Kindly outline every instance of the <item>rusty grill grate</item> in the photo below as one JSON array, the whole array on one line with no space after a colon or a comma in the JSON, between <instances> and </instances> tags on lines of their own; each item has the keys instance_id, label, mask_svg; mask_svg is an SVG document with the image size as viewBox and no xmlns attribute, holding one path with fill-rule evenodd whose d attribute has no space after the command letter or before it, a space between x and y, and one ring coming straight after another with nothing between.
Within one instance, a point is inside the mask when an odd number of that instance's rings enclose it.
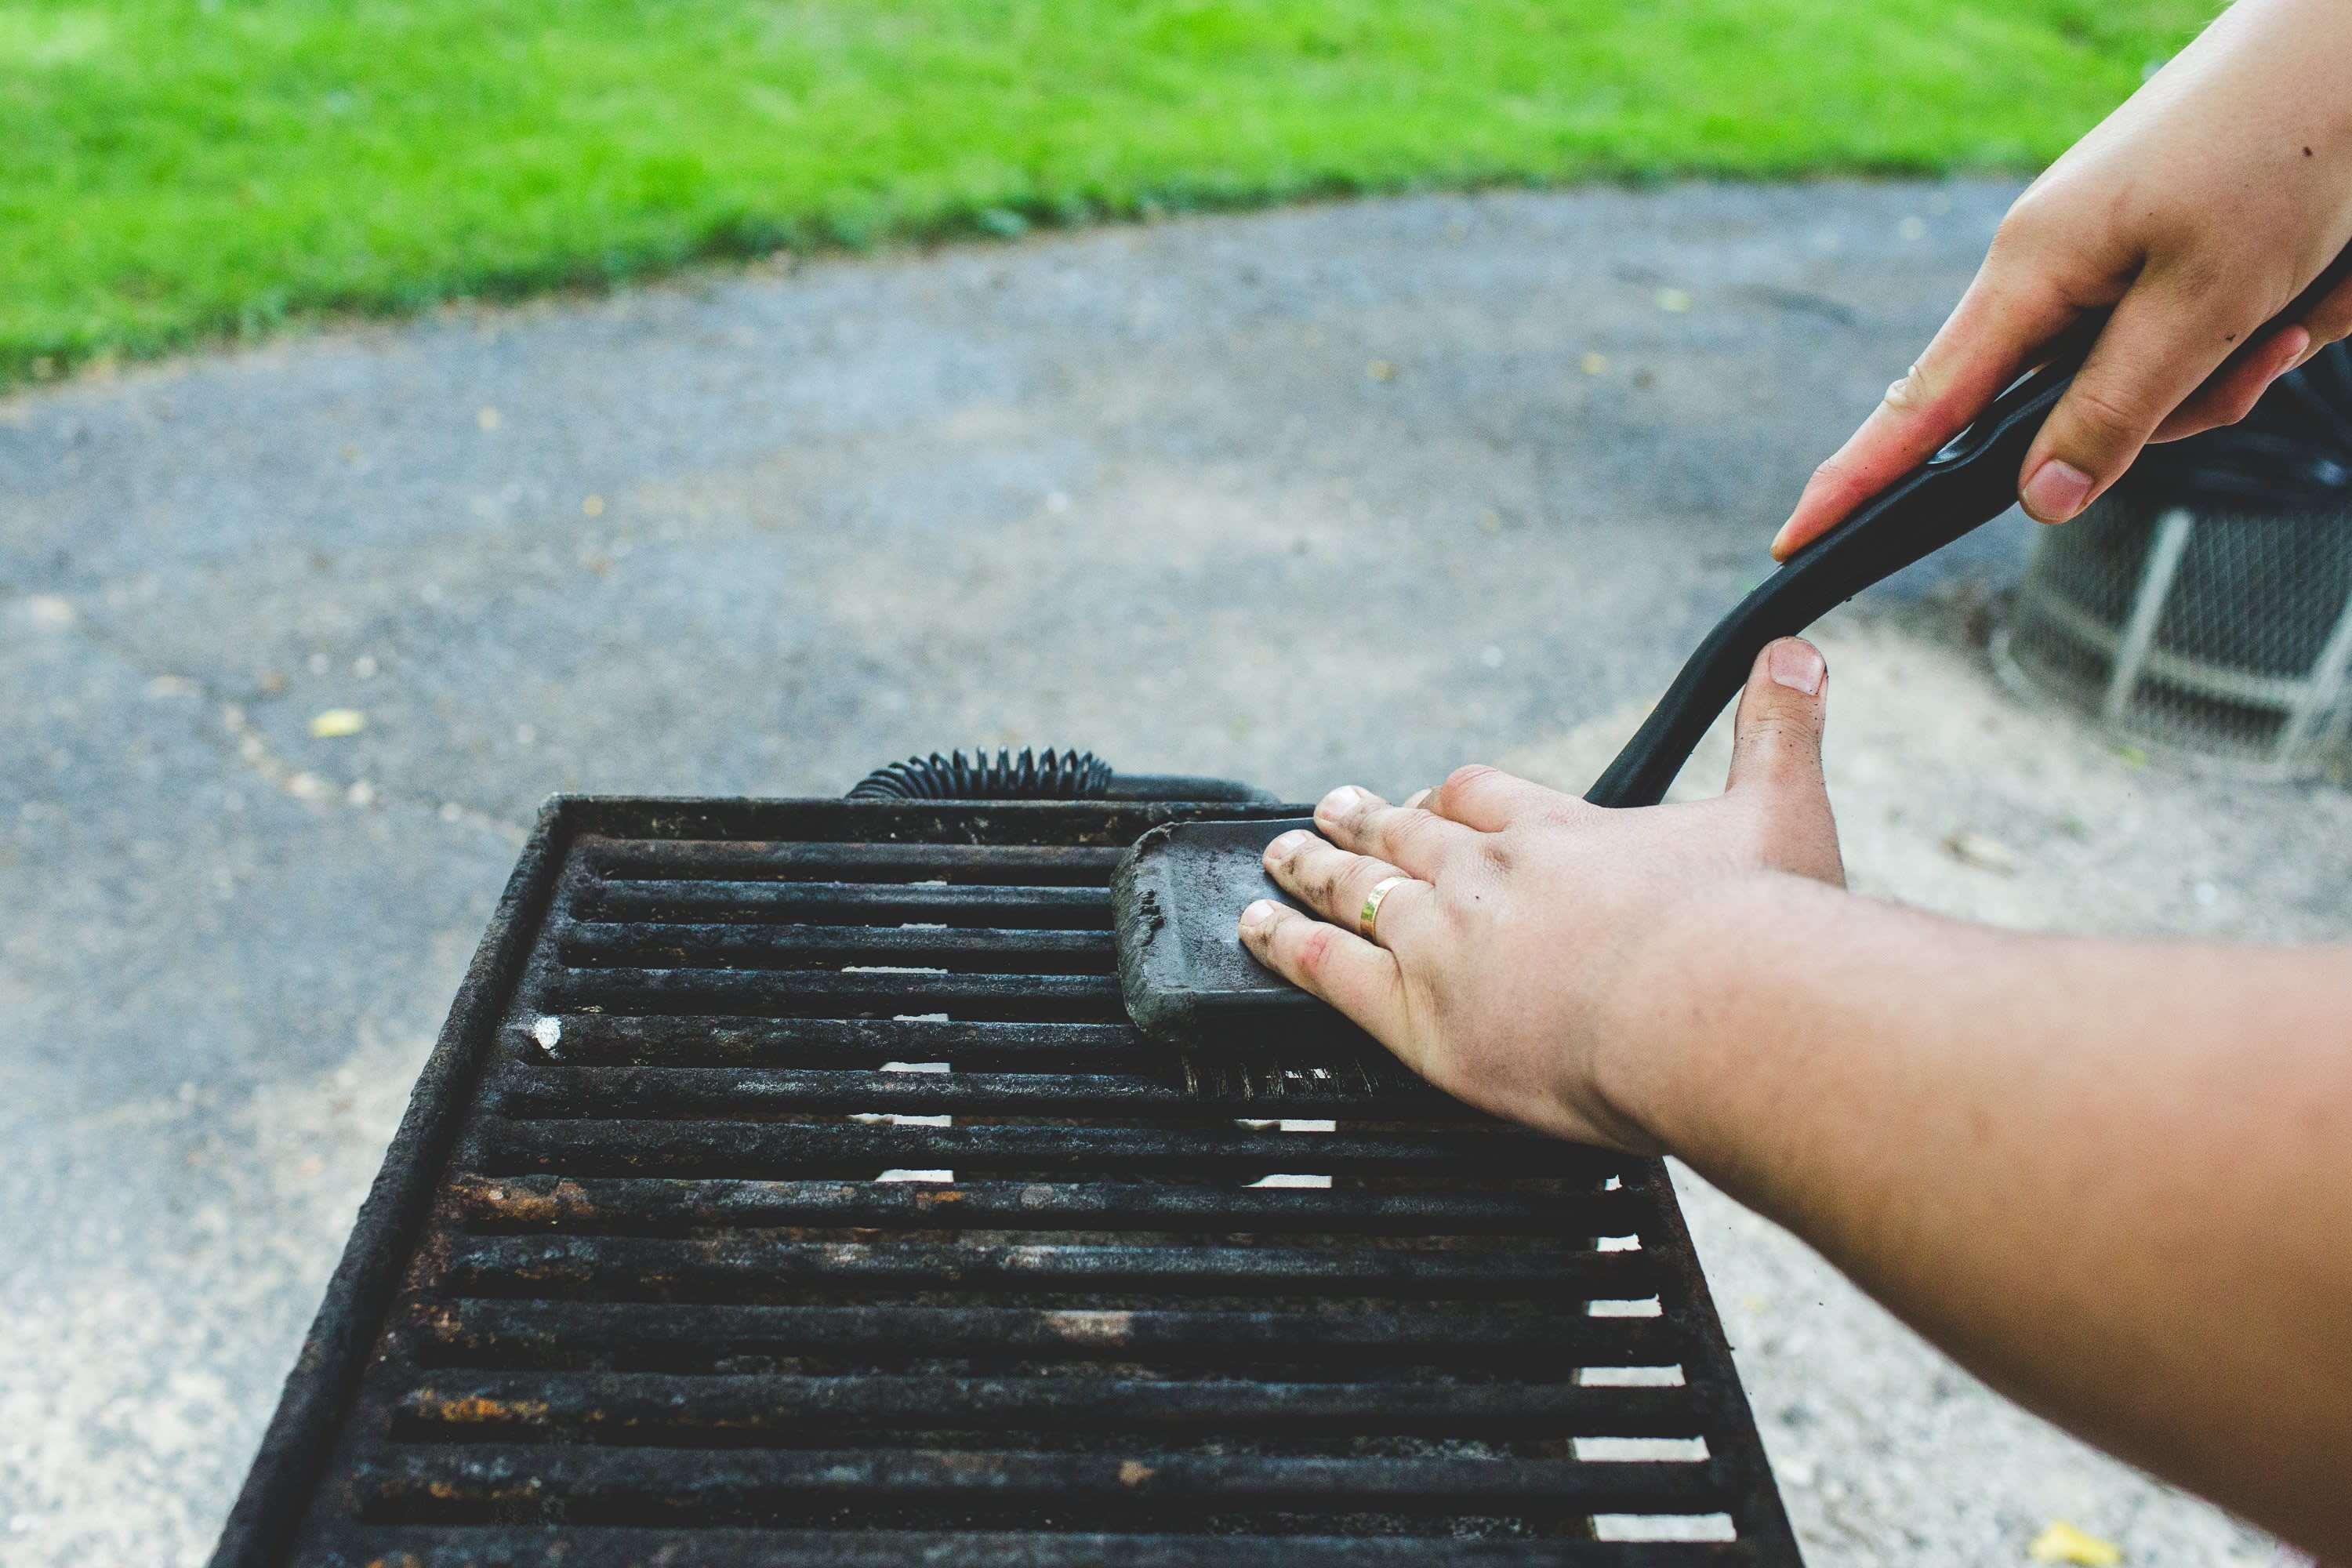
<instances>
[{"instance_id":1,"label":"rusty grill grate","mask_svg":"<svg viewBox=\"0 0 2352 1568\"><path fill-rule=\"evenodd\" d=\"M477 958L225 1534L215 1565L1039 1563L1793 1563L1797 1553L1662 1165L1558 1143L1496 1124L1375 1066L1249 1072L1213 1091L1126 1025L1113 970L1106 880L1121 847L1156 821L1296 807L568 800L549 805Z\"/></svg>"}]
</instances>

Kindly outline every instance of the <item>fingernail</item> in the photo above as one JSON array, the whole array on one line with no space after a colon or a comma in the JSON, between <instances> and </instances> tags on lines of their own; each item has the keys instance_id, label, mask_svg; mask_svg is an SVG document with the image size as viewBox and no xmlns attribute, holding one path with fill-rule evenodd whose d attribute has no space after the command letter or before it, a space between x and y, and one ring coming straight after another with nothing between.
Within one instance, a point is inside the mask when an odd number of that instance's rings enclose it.
<instances>
[{"instance_id":1,"label":"fingernail","mask_svg":"<svg viewBox=\"0 0 2352 1568\"><path fill-rule=\"evenodd\" d=\"M1284 858L1296 852L1314 836L1303 829L1293 829L1283 834L1270 843L1265 853L1267 858Z\"/></svg>"},{"instance_id":2,"label":"fingernail","mask_svg":"<svg viewBox=\"0 0 2352 1568\"><path fill-rule=\"evenodd\" d=\"M1276 907L1272 900L1260 900L1252 903L1244 909L1240 917L1240 925L1244 930L1254 929L1265 923L1271 919Z\"/></svg>"},{"instance_id":3,"label":"fingernail","mask_svg":"<svg viewBox=\"0 0 2352 1568\"><path fill-rule=\"evenodd\" d=\"M1769 550L1771 558L1777 561L1785 560L1789 552L1789 542L1794 521L1793 517L1780 527L1772 539Z\"/></svg>"},{"instance_id":4,"label":"fingernail","mask_svg":"<svg viewBox=\"0 0 2352 1568\"><path fill-rule=\"evenodd\" d=\"M2040 521L2057 524L2070 520L2082 510L2092 492L2095 481L2082 470L2061 459L2047 458L2024 483L2021 499L2027 512Z\"/></svg>"},{"instance_id":5,"label":"fingernail","mask_svg":"<svg viewBox=\"0 0 2352 1568\"><path fill-rule=\"evenodd\" d=\"M1333 817L1356 809L1366 797L1366 792L1358 786L1345 785L1331 791L1319 805L1317 813L1318 816Z\"/></svg>"},{"instance_id":6,"label":"fingernail","mask_svg":"<svg viewBox=\"0 0 2352 1568\"><path fill-rule=\"evenodd\" d=\"M1408 810L1420 808L1433 792L1433 786L1424 786L1410 795L1403 803L1403 807Z\"/></svg>"},{"instance_id":7,"label":"fingernail","mask_svg":"<svg viewBox=\"0 0 2352 1568\"><path fill-rule=\"evenodd\" d=\"M1819 651L1804 641L1791 637L1780 640L1771 645L1768 654L1767 670L1774 682L1809 696L1818 695L1825 672L1825 660Z\"/></svg>"}]
</instances>

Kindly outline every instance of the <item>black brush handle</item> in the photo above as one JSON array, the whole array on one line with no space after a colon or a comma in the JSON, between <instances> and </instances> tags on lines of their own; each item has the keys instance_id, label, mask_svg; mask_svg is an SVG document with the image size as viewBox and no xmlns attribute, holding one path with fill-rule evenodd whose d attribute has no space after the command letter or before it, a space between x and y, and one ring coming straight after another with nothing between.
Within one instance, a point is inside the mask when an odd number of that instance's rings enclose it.
<instances>
[{"instance_id":1,"label":"black brush handle","mask_svg":"<svg viewBox=\"0 0 2352 1568\"><path fill-rule=\"evenodd\" d=\"M2073 380L2087 351L2087 338L2010 388L1961 436L1792 557L1725 616L1689 657L1671 688L1585 797L1592 804L1615 807L1656 805L1715 718L1744 686L1760 649L1776 638L1799 633L1838 604L1991 521L2015 503L2019 468L2040 427Z\"/></svg>"},{"instance_id":2,"label":"black brush handle","mask_svg":"<svg viewBox=\"0 0 2352 1568\"><path fill-rule=\"evenodd\" d=\"M2016 500L2018 472L2042 423L2070 385L2105 322L2105 313L2086 318L2049 345L2046 363L2009 387L1958 437L1793 557L1723 618L1691 655L1664 697L1585 796L1591 804L1615 807L1656 805L1717 715L1743 687L1759 650L1776 638L1799 633L1838 604L2001 515ZM2246 340L2257 344L2303 316L2352 274L2352 247L2346 249L2292 304Z\"/></svg>"}]
</instances>

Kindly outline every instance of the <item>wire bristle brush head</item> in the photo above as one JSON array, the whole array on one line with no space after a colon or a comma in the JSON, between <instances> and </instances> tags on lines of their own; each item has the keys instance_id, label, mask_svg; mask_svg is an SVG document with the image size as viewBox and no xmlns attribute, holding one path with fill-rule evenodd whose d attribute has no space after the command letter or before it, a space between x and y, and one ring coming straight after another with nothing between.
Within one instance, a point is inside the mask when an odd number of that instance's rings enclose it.
<instances>
[{"instance_id":1,"label":"wire bristle brush head","mask_svg":"<svg viewBox=\"0 0 2352 1568\"><path fill-rule=\"evenodd\" d=\"M1172 824L1154 828L1139 839L1112 875L1112 916L1123 996L1130 1017L1147 1036L1172 1047L1185 1089L1202 1100L1261 1102L1336 1096L1435 1094L1383 1048L1325 1005L1260 965L1238 943L1238 915L1255 898L1291 901L1265 874L1259 858L1273 837L1312 823L1310 818Z\"/></svg>"}]
</instances>

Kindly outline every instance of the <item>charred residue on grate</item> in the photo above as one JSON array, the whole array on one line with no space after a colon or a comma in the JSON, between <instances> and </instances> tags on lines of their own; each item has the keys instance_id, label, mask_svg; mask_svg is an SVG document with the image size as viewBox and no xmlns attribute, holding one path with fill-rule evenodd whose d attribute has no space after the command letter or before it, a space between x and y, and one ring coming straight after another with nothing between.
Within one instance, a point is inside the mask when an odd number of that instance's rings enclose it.
<instances>
[{"instance_id":1,"label":"charred residue on grate","mask_svg":"<svg viewBox=\"0 0 2352 1568\"><path fill-rule=\"evenodd\" d=\"M954 1562L1790 1562L1795 1552L1661 1166L1546 1140L1465 1110L1351 1044L1203 1068L1142 1043L1120 1014L1104 885L1122 846L1173 808L1103 804L1006 806L563 801L543 824L543 909L510 894L512 981L480 1011L476 1081L409 1239L406 1273L363 1328L374 1342L290 1506L291 1540L232 1524L222 1562L459 1563ZM1697 1520L1730 1541L1599 1541L1593 1520ZM283 1464L248 1488L247 1522L303 1468Z\"/></svg>"}]
</instances>

